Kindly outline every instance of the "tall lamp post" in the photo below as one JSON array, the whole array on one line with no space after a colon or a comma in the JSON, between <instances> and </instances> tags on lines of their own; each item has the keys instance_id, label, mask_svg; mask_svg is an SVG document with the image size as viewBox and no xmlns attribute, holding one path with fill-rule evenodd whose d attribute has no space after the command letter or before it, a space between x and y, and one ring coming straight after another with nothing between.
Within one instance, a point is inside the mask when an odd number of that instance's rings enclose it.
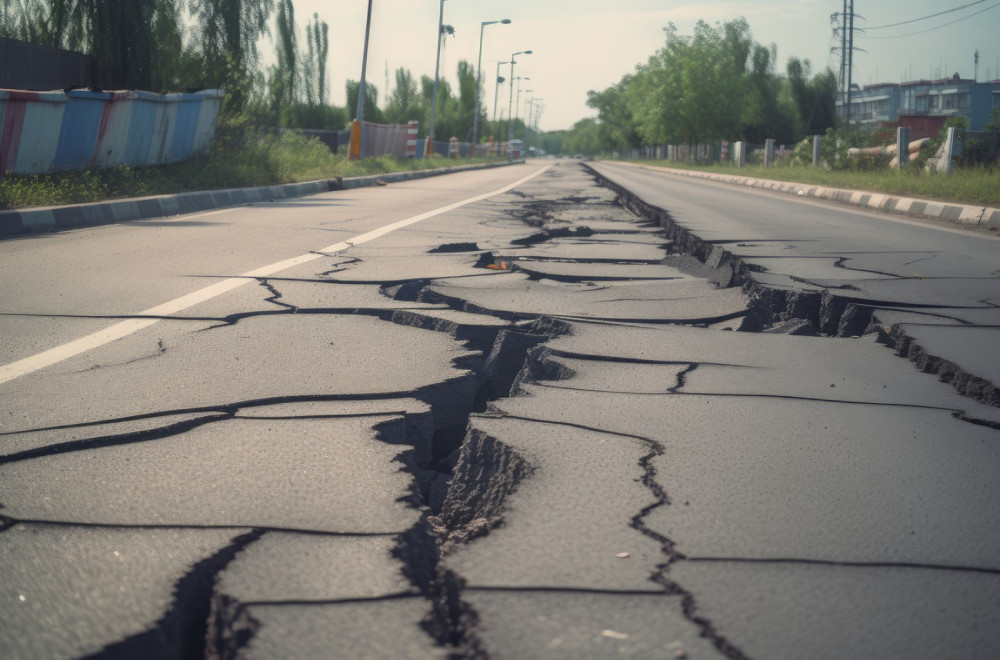
<instances>
[{"instance_id":1,"label":"tall lamp post","mask_svg":"<svg viewBox=\"0 0 1000 660\"><path fill-rule=\"evenodd\" d=\"M482 48L484 30L486 26L499 23L504 25L512 23L510 19L504 19L497 21L489 21L481 22L481 29L478 60L476 71L476 96L474 120L472 135L472 145L473 155L475 155L475 149L478 143L478 129L480 110L481 72Z\"/></svg>"},{"instance_id":2,"label":"tall lamp post","mask_svg":"<svg viewBox=\"0 0 1000 660\"><path fill-rule=\"evenodd\" d=\"M443 9L445 0L440 0L439 20L437 32L437 47L435 71L433 94L430 121L430 126L427 135L427 144L425 148L425 154L433 154L433 150L435 134L434 132L436 105L439 87L439 72L441 44L443 37Z\"/></svg>"},{"instance_id":3,"label":"tall lamp post","mask_svg":"<svg viewBox=\"0 0 1000 660\"><path fill-rule=\"evenodd\" d=\"M514 103L514 119L516 120L521 118L521 80L532 80L527 76L517 76L517 99Z\"/></svg>"},{"instance_id":4,"label":"tall lamp post","mask_svg":"<svg viewBox=\"0 0 1000 660\"><path fill-rule=\"evenodd\" d=\"M517 55L526 54L532 54L533 50L526 50L513 53L510 63L510 79L511 85L509 98L508 117L508 123L507 136L508 142L511 138L512 126L513 94L514 68L516 61L515 59Z\"/></svg>"},{"instance_id":5,"label":"tall lamp post","mask_svg":"<svg viewBox=\"0 0 1000 660\"><path fill-rule=\"evenodd\" d=\"M517 79L517 96L515 104L515 112L514 119L517 120L520 116L520 80L532 80L528 77L519 76Z\"/></svg>"},{"instance_id":6,"label":"tall lamp post","mask_svg":"<svg viewBox=\"0 0 1000 660\"><path fill-rule=\"evenodd\" d=\"M528 125L532 126L532 120L533 118L537 124L537 110L541 108L541 103L539 103L545 99L538 97L533 97L529 102L529 112ZM537 127L533 129L537 134Z\"/></svg>"},{"instance_id":7,"label":"tall lamp post","mask_svg":"<svg viewBox=\"0 0 1000 660\"><path fill-rule=\"evenodd\" d=\"M354 159L364 158L363 139L364 104L366 93L366 69L373 0L369 0L368 5L365 35L361 75L359 86L359 92L356 115L356 127L352 125L352 136L349 146L349 158Z\"/></svg>"},{"instance_id":8,"label":"tall lamp post","mask_svg":"<svg viewBox=\"0 0 1000 660\"><path fill-rule=\"evenodd\" d=\"M495 89L494 104L493 121L496 122L497 120L497 107L499 96L499 86L503 80L500 75L500 69L501 65L511 64L508 62L497 62L496 86Z\"/></svg>"}]
</instances>

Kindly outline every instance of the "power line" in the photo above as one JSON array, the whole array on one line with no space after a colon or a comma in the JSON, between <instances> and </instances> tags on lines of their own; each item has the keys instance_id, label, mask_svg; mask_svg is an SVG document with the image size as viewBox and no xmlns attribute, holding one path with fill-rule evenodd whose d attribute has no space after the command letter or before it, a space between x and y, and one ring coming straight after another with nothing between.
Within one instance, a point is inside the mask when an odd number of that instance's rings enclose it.
<instances>
[{"instance_id":1,"label":"power line","mask_svg":"<svg viewBox=\"0 0 1000 660\"><path fill-rule=\"evenodd\" d=\"M914 19L891 24L871 27L867 27L866 30L873 30L899 26L913 23L940 16L957 11L986 2L988 0L976 0L976 1L957 7Z\"/></svg>"},{"instance_id":2,"label":"power line","mask_svg":"<svg viewBox=\"0 0 1000 660\"><path fill-rule=\"evenodd\" d=\"M998 3L958 19L936 26L915 32L905 34L881 37L874 37L864 36L861 38L880 40L901 38L919 35L952 25L959 22L975 16L1000 6L1000 1ZM979 0L981 2L986 0Z\"/></svg>"}]
</instances>

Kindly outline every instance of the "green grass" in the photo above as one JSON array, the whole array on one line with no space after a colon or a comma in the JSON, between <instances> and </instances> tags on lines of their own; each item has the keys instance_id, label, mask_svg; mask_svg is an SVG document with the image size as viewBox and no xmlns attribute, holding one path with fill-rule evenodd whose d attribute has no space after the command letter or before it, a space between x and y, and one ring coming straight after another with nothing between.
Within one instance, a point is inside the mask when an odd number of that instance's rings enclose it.
<instances>
[{"instance_id":1,"label":"green grass","mask_svg":"<svg viewBox=\"0 0 1000 660\"><path fill-rule=\"evenodd\" d=\"M179 164L141 168L121 167L99 170L82 170L41 175L6 175L0 181L0 210L96 202L105 200L206 190L282 184L332 178L383 174L396 171L441 168L455 165L456 161L443 158L402 159L386 156L355 161L333 153L319 141L290 131L281 135L260 136L242 127L231 129L222 126L211 151ZM477 161L462 160L463 164Z\"/></svg>"},{"instance_id":2,"label":"green grass","mask_svg":"<svg viewBox=\"0 0 1000 660\"><path fill-rule=\"evenodd\" d=\"M950 174L929 174L922 171L877 171L827 170L820 168L793 166L783 166L768 168L756 165L737 168L727 164L704 166L668 161L642 161L648 164L660 166L791 182L828 187L869 191L909 197L986 206L1000 206L1000 168L982 168L956 169Z\"/></svg>"}]
</instances>

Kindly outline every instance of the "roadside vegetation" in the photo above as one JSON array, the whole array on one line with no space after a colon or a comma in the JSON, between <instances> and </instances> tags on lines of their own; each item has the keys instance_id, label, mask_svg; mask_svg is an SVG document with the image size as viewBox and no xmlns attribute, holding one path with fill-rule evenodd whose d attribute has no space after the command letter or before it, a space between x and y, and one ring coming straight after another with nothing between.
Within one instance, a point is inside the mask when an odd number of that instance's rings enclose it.
<instances>
[{"instance_id":1,"label":"roadside vegetation","mask_svg":"<svg viewBox=\"0 0 1000 660\"><path fill-rule=\"evenodd\" d=\"M255 186L455 165L455 161L438 157L403 160L385 156L352 162L313 139L305 139L296 129L342 130L348 127L357 106L360 84L354 80L339 81L346 94L345 106L333 105L327 71L330 27L318 14L297 19L294 0L0 0L0 36L40 45L87 53L95 58L96 84L105 89L134 89L170 92L218 88L227 92L211 152L176 165L137 168L123 167L23 176L0 173L0 209L93 202L108 199L221 188ZM397 69L391 94L367 80L364 104L364 119L378 123L401 124L416 118L423 137L429 125L434 84L432 77ZM435 117L435 134L438 140L470 136L475 116L476 73L472 65L462 60L457 65L457 87L441 78ZM480 141L506 136L507 121L492 122L482 107L479 125ZM520 118L512 122L514 136L527 139L534 135ZM259 44L271 44L274 64L265 65ZM445 25L441 39L455 38L455 28Z\"/></svg>"},{"instance_id":2,"label":"roadside vegetation","mask_svg":"<svg viewBox=\"0 0 1000 660\"><path fill-rule=\"evenodd\" d=\"M241 119L264 130L296 128L343 131L356 114L360 86L357 80L330 81L328 76L329 26L320 14L297 15L294 0L15 0L0 0L0 36L35 44L86 53L96 58L97 85L104 89L133 89L170 92L205 89L224 89L223 117L229 120ZM434 86L434 77L401 67L394 72L391 93L370 78L365 82L364 119L377 123L404 124L417 119L421 136L425 136L429 127ZM441 74L433 135L446 142L452 135L464 141L471 135L475 114L476 66L461 59L455 69L456 86ZM505 138L508 121L491 121L485 108L480 108L478 139ZM514 138L538 137L516 116L512 123ZM345 91L346 103L341 107L330 100L333 84ZM455 27L445 25L440 39L456 39ZM260 46L274 49L267 65ZM329 3L331 15L336 18L336 3Z\"/></svg>"},{"instance_id":3,"label":"roadside vegetation","mask_svg":"<svg viewBox=\"0 0 1000 660\"><path fill-rule=\"evenodd\" d=\"M993 118L982 134L974 137L966 134L964 118L949 119L943 131L933 139L926 141L902 170L890 167L891 155L886 153L850 153L852 147L868 148L877 147L895 139L895 131L871 132L849 132L830 128L821 139L820 164L814 168L812 164L812 139L806 139L784 153L777 153L773 166L763 166L763 150L752 151L747 165L738 169L729 162L646 161L657 165L836 188L860 190L910 197L986 206L1000 206L1000 113ZM939 173L928 167L943 142L948 127L956 127L958 138L965 145L950 174Z\"/></svg>"},{"instance_id":4,"label":"roadside vegetation","mask_svg":"<svg viewBox=\"0 0 1000 660\"><path fill-rule=\"evenodd\" d=\"M97 202L105 200L216 189L262 186L325 179L379 174L396 171L439 168L454 165L456 161L438 157L404 160L389 156L352 161L344 155L334 154L316 138L308 138L295 131L266 135L246 126L228 124L219 127L215 143L209 152L179 164L143 168L119 167L101 170L79 170L41 175L7 176L0 180L0 210Z\"/></svg>"},{"instance_id":5,"label":"roadside vegetation","mask_svg":"<svg viewBox=\"0 0 1000 660\"><path fill-rule=\"evenodd\" d=\"M800 183L809 185L867 191L910 197L986 206L1000 206L1000 170L981 167L957 170L948 175L938 174L928 174L911 168L903 171L883 170L830 170L805 166L782 166L766 168L760 165L749 165L739 169L728 163L701 164L665 161L642 161L653 165L683 169L691 169L721 174Z\"/></svg>"}]
</instances>

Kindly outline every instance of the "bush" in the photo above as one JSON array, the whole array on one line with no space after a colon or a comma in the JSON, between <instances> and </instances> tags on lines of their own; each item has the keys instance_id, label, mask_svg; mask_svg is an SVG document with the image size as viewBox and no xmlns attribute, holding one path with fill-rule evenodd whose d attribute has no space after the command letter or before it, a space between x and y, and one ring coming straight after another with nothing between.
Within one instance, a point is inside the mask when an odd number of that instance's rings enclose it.
<instances>
[{"instance_id":1,"label":"bush","mask_svg":"<svg viewBox=\"0 0 1000 660\"><path fill-rule=\"evenodd\" d=\"M1000 161L1000 112L993 112L991 121L985 126L983 135L979 137L966 139L963 146L963 151L959 161L960 167L995 167Z\"/></svg>"}]
</instances>

